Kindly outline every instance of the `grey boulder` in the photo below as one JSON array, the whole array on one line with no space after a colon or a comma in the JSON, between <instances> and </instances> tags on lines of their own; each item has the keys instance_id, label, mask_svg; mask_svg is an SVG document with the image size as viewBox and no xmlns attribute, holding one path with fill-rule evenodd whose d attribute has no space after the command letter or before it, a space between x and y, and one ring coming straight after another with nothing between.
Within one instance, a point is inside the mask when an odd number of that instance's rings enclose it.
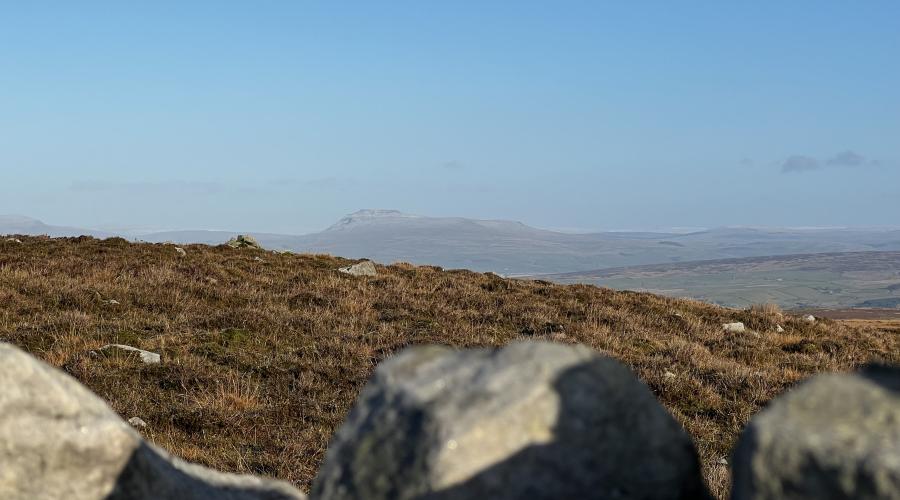
<instances>
[{"instance_id":1,"label":"grey boulder","mask_svg":"<svg viewBox=\"0 0 900 500\"><path fill-rule=\"evenodd\" d=\"M253 477L220 473L182 461L143 441L138 433L122 420L99 398L71 377L41 362L9 344L0 343L0 498L7 500L43 499L90 500L159 499L295 500L306 498L289 484Z\"/></svg>"},{"instance_id":2,"label":"grey boulder","mask_svg":"<svg viewBox=\"0 0 900 500\"><path fill-rule=\"evenodd\" d=\"M733 500L793 499L900 499L900 368L872 366L857 374L835 374L819 375L776 399L768 407L753 418L741 436L734 457Z\"/></svg>"},{"instance_id":3,"label":"grey boulder","mask_svg":"<svg viewBox=\"0 0 900 500\"><path fill-rule=\"evenodd\" d=\"M442 347L413 347L382 363L360 396L353 411L333 439L312 490L311 498L332 499L447 499L590 498L673 499L708 498L691 440L648 390L623 364L583 347L528 341L497 350L477 349L457 351Z\"/></svg>"},{"instance_id":4,"label":"grey boulder","mask_svg":"<svg viewBox=\"0 0 900 500\"><path fill-rule=\"evenodd\" d=\"M725 332L730 333L744 333L746 330L745 324L742 322L732 322L730 323L725 323L722 325Z\"/></svg>"},{"instance_id":5,"label":"grey boulder","mask_svg":"<svg viewBox=\"0 0 900 500\"><path fill-rule=\"evenodd\" d=\"M255 238L249 235L238 235L226 242L226 245L232 248L239 248L262 249L262 247Z\"/></svg>"},{"instance_id":6,"label":"grey boulder","mask_svg":"<svg viewBox=\"0 0 900 500\"><path fill-rule=\"evenodd\" d=\"M377 276L377 271L374 265L371 261L363 261L353 265L340 268L339 271L342 273L349 274L355 276Z\"/></svg>"}]
</instances>

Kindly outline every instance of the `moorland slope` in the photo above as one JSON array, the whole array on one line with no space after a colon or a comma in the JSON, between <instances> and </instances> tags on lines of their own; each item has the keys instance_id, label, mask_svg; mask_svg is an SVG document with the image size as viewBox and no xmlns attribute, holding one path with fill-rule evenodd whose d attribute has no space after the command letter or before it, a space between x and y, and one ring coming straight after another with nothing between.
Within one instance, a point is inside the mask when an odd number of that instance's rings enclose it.
<instances>
[{"instance_id":1,"label":"moorland slope","mask_svg":"<svg viewBox=\"0 0 900 500\"><path fill-rule=\"evenodd\" d=\"M708 482L720 497L727 491L727 465L723 463L744 423L770 399L814 372L849 370L870 361L900 362L900 335L896 330L824 320L808 323L769 307L730 309L693 301L579 285L564 286L546 282L503 279L495 275L400 264L378 267L376 277L350 276L336 270L353 262L324 255L278 254L262 250L189 245L183 254L170 244L133 244L121 239L51 239L19 236L17 240L0 239L0 340L12 343L67 371L109 402L123 418L139 417L149 425L141 431L147 439L187 459L226 471L255 473L285 479L307 489L322 459L329 439L378 362L410 344L438 343L454 346L493 346L524 338L583 343L627 363L695 439ZM162 363L146 365L131 357L98 355L99 347L112 343L126 344L162 354ZM750 331L727 334L721 323L742 320Z\"/></svg>"}]
</instances>

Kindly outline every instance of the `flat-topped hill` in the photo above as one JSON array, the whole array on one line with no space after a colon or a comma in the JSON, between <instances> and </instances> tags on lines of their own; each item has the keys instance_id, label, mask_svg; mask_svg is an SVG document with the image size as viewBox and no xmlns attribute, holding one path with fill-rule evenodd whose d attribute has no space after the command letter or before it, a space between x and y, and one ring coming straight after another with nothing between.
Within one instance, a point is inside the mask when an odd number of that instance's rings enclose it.
<instances>
[{"instance_id":1,"label":"flat-topped hill","mask_svg":"<svg viewBox=\"0 0 900 500\"><path fill-rule=\"evenodd\" d=\"M108 401L125 418L138 417L146 422L144 437L181 456L222 470L262 474L289 480L307 490L330 439L377 363L409 344L439 343L454 346L502 345L521 337L583 343L627 363L695 439L707 477L715 493L724 494L727 477L726 459L743 424L769 400L812 372L849 370L872 360L900 363L900 332L883 327L783 316L776 308L729 309L698 302L580 285L562 286L540 281L517 281L486 274L407 265L377 266L377 276L353 276L337 270L354 262L328 256L277 254L261 250L189 245L181 253L174 245L129 243L121 240L21 238L17 241L0 238L0 340L13 343L70 373ZM109 344L125 344L161 354L161 363L145 364L133 356L105 354L99 347ZM744 333L726 333L721 324L741 321L748 327Z\"/></svg>"}]
</instances>

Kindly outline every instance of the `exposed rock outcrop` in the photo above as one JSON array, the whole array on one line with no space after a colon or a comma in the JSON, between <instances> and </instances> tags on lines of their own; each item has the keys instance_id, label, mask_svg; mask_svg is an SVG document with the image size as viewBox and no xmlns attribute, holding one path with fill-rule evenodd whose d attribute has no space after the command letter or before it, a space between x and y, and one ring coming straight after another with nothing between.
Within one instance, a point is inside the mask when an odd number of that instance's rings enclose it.
<instances>
[{"instance_id":1,"label":"exposed rock outcrop","mask_svg":"<svg viewBox=\"0 0 900 500\"><path fill-rule=\"evenodd\" d=\"M779 397L753 418L740 439L734 458L733 500L793 499L900 499L900 368L872 367L858 374L834 374L820 375Z\"/></svg>"},{"instance_id":2,"label":"exposed rock outcrop","mask_svg":"<svg viewBox=\"0 0 900 500\"><path fill-rule=\"evenodd\" d=\"M332 442L311 494L312 498L331 499L440 499L599 498L682 499L706 497L694 448L688 436L628 368L585 347L533 342L513 344L503 349L455 351L444 347L414 347L382 363Z\"/></svg>"},{"instance_id":3,"label":"exposed rock outcrop","mask_svg":"<svg viewBox=\"0 0 900 500\"><path fill-rule=\"evenodd\" d=\"M258 249L262 249L262 246L258 243L256 239L251 236L247 235L239 235L225 243L226 245L233 248L243 248Z\"/></svg>"},{"instance_id":4,"label":"exposed rock outcrop","mask_svg":"<svg viewBox=\"0 0 900 500\"><path fill-rule=\"evenodd\" d=\"M184 462L143 441L138 433L122 420L99 398L72 378L8 344L0 343L0 498L7 500L59 499L74 500L148 500L153 499L298 500L306 497L288 484L254 477L225 474Z\"/></svg>"},{"instance_id":5,"label":"exposed rock outcrop","mask_svg":"<svg viewBox=\"0 0 900 500\"><path fill-rule=\"evenodd\" d=\"M349 266L343 267L338 270L342 273L349 274L355 276L377 276L377 271L373 262L366 260Z\"/></svg>"}]
</instances>

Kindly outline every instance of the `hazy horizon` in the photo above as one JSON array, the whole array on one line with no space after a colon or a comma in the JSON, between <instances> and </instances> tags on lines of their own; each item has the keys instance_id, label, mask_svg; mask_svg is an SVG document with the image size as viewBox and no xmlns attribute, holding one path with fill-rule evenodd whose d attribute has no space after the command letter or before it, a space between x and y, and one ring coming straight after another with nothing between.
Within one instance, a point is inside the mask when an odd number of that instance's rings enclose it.
<instances>
[{"instance_id":1,"label":"hazy horizon","mask_svg":"<svg viewBox=\"0 0 900 500\"><path fill-rule=\"evenodd\" d=\"M296 234L318 231L360 207L393 208L415 214L521 221L535 227L569 231L654 230L676 227L762 226L773 227L896 227L900 204L900 70L897 62L899 4L889 2L850 4L807 2L688 6L574 3L352 5L268 3L264 7L203 2L126 5L111 1L52 6L18 3L0 7L0 213L26 215L56 225L97 228L220 229Z\"/></svg>"},{"instance_id":2,"label":"hazy horizon","mask_svg":"<svg viewBox=\"0 0 900 500\"><path fill-rule=\"evenodd\" d=\"M532 228L569 234L614 233L652 233L687 234L718 229L741 229L809 231L846 230L892 231L900 230L900 225L819 226L782 226L760 225L727 225L703 227L697 226L649 227L623 228L582 228L537 226L526 220L506 219L493 219L482 217L462 217L454 215L415 214L393 209L380 209L364 208L343 215L348 216L372 210L385 210L399 212L403 215L429 219L465 219L479 221L500 221L521 223ZM329 229L341 219L336 219L327 225L307 232L285 232L259 231L251 227L209 227L175 226L169 227L147 226L107 225L94 226L87 224L59 224L51 220L44 220L24 214L0 214L0 223L4 217L31 219L50 226L61 226L100 231L136 237L168 232L181 232L200 231L241 233L262 233L292 235L302 235L318 233Z\"/></svg>"}]
</instances>

